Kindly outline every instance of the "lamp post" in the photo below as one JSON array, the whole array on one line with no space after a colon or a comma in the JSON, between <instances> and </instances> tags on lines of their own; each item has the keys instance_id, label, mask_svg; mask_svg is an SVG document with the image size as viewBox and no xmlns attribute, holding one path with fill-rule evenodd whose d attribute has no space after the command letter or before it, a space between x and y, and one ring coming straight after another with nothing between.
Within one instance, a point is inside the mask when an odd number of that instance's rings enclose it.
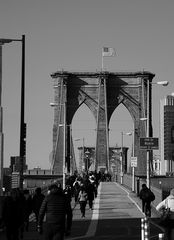
<instances>
[{"instance_id":1,"label":"lamp post","mask_svg":"<svg viewBox=\"0 0 174 240\"><path fill-rule=\"evenodd\" d=\"M22 58L21 77L21 108L20 127L20 148L19 152L20 160L20 188L23 189L23 177L24 159L26 155L26 123L24 122L25 110L25 35L22 35L22 39L0 39L0 59L1 57L0 63L1 67L0 74L0 91L2 91L2 49L2 45L6 43L17 42L21 42L22 44ZM3 163L3 156L2 158L3 152L3 144L2 121L2 110L1 103L0 101L1 113L1 120L0 118L1 124L0 122L1 130L0 129L1 145L1 167L2 169ZM2 178L2 172L0 178ZM0 95L0 98L1 100L1 96ZM2 92L0 94L1 95Z\"/></svg>"},{"instance_id":2,"label":"lamp post","mask_svg":"<svg viewBox=\"0 0 174 240\"><path fill-rule=\"evenodd\" d=\"M64 145L63 152L63 187L62 185L63 189L65 189L66 181L66 125L64 124L59 124L59 127L63 127L64 129L64 137L63 135L64 142L63 147Z\"/></svg>"},{"instance_id":3,"label":"lamp post","mask_svg":"<svg viewBox=\"0 0 174 240\"><path fill-rule=\"evenodd\" d=\"M7 43L10 43L11 41L7 39L0 39L0 196L3 195L3 158L4 142L3 125L3 115L2 98L2 46Z\"/></svg>"},{"instance_id":4,"label":"lamp post","mask_svg":"<svg viewBox=\"0 0 174 240\"><path fill-rule=\"evenodd\" d=\"M159 81L154 83L150 83L149 79L148 81L147 79L147 116L144 118L140 118L140 120L147 121L146 124L147 128L146 129L146 137L149 138L150 136L150 85L156 84L159 85L166 86L170 83L167 81ZM150 152L153 150L147 150L147 154L146 167L147 168L146 171L146 183L148 188L150 188Z\"/></svg>"},{"instance_id":5,"label":"lamp post","mask_svg":"<svg viewBox=\"0 0 174 240\"><path fill-rule=\"evenodd\" d=\"M134 158L135 157L134 154L134 130L131 132L124 133L126 134L124 135L131 136L132 136L132 152L131 157ZM134 193L135 189L135 168L136 167L132 166L132 190Z\"/></svg>"},{"instance_id":6,"label":"lamp post","mask_svg":"<svg viewBox=\"0 0 174 240\"><path fill-rule=\"evenodd\" d=\"M81 141L82 139L82 149L83 147L82 154L82 159L84 163L85 153L85 140L83 136L83 138L78 138L73 140L76 141Z\"/></svg>"},{"instance_id":7,"label":"lamp post","mask_svg":"<svg viewBox=\"0 0 174 240\"><path fill-rule=\"evenodd\" d=\"M129 136L133 134L130 132L124 133L122 130L121 135L121 149L120 164L120 172L121 180L121 184L123 184L123 137L124 135L128 135Z\"/></svg>"},{"instance_id":8,"label":"lamp post","mask_svg":"<svg viewBox=\"0 0 174 240\"><path fill-rule=\"evenodd\" d=\"M87 150L86 152L85 150L85 160L86 160L85 162L86 168L87 173L89 169L89 155L90 153L88 149Z\"/></svg>"},{"instance_id":9,"label":"lamp post","mask_svg":"<svg viewBox=\"0 0 174 240\"><path fill-rule=\"evenodd\" d=\"M50 103L50 106L53 107L63 106L64 109L63 124L59 124L58 127L63 127L64 131L63 129L63 143L64 141L63 148L63 161L62 172L63 178L63 182L62 186L64 190L65 189L66 179L66 103L59 104L57 103Z\"/></svg>"}]
</instances>

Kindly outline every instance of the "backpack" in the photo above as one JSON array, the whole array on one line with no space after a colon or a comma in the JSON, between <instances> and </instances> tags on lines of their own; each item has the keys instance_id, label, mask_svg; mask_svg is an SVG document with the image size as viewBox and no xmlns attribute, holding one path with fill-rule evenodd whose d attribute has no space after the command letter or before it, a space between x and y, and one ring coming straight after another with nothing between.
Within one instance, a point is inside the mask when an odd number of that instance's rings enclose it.
<instances>
[{"instance_id":1,"label":"backpack","mask_svg":"<svg viewBox=\"0 0 174 240\"><path fill-rule=\"evenodd\" d=\"M155 200L155 196L153 192L150 190L149 195L150 200L153 201Z\"/></svg>"},{"instance_id":2,"label":"backpack","mask_svg":"<svg viewBox=\"0 0 174 240\"><path fill-rule=\"evenodd\" d=\"M155 200L155 196L153 192L149 189L146 189L142 191L142 198L141 196L142 200L149 201L154 201Z\"/></svg>"}]
</instances>

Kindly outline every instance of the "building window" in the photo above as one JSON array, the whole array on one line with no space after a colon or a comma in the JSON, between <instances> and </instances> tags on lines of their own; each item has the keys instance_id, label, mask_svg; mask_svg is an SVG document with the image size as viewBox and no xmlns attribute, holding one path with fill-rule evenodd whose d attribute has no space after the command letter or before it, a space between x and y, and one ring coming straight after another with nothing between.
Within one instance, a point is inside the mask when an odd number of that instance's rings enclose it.
<instances>
[{"instance_id":1,"label":"building window","mask_svg":"<svg viewBox=\"0 0 174 240\"><path fill-rule=\"evenodd\" d=\"M171 143L174 143L174 126L172 126L171 131Z\"/></svg>"}]
</instances>

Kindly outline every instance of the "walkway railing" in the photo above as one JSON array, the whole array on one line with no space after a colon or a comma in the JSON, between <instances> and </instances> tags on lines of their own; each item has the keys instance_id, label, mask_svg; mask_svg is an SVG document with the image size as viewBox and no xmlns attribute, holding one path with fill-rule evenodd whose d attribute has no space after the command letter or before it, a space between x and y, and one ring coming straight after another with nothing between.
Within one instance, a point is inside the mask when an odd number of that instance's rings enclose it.
<instances>
[{"instance_id":1,"label":"walkway railing","mask_svg":"<svg viewBox=\"0 0 174 240\"><path fill-rule=\"evenodd\" d=\"M150 222L148 217L143 217L145 218L141 218L141 240L152 240L152 237L150 237ZM166 239L163 237L165 237L164 233L159 233L157 238L155 238L153 237L154 240L156 239L157 240L162 240Z\"/></svg>"}]
</instances>

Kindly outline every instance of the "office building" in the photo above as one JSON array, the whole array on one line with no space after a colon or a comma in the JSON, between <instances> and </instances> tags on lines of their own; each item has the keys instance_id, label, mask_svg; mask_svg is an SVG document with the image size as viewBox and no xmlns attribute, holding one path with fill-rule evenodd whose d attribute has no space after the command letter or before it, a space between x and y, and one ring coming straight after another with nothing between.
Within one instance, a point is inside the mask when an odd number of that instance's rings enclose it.
<instances>
[{"instance_id":1,"label":"office building","mask_svg":"<svg viewBox=\"0 0 174 240\"><path fill-rule=\"evenodd\" d=\"M164 98L165 99L160 100L160 145L161 159L161 163L160 174L163 175L171 175L174 171L174 95L169 95Z\"/></svg>"}]
</instances>

